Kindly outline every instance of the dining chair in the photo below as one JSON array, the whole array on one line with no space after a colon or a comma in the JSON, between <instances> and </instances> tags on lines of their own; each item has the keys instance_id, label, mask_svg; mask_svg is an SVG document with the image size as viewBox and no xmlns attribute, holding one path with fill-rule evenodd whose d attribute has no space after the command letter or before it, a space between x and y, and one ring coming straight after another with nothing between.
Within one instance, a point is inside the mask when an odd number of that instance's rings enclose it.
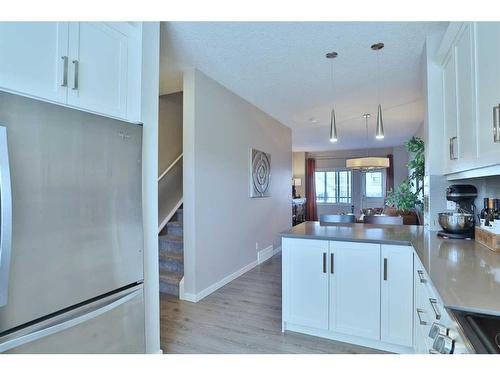
<instances>
[{"instance_id":1,"label":"dining chair","mask_svg":"<svg viewBox=\"0 0 500 375\"><path fill-rule=\"evenodd\" d=\"M320 223L355 223L355 215L343 215L327 214L323 214L321 215L320 216Z\"/></svg>"},{"instance_id":2,"label":"dining chair","mask_svg":"<svg viewBox=\"0 0 500 375\"><path fill-rule=\"evenodd\" d=\"M367 215L369 216L364 216L363 221L366 224L378 224L397 225L403 225L403 217L399 216L376 215L375 215Z\"/></svg>"}]
</instances>

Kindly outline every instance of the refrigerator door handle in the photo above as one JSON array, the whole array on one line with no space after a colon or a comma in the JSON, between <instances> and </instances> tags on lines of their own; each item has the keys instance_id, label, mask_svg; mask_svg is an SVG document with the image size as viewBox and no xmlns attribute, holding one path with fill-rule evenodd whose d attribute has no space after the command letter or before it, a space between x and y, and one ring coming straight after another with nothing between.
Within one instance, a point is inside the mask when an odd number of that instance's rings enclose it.
<instances>
[{"instance_id":1,"label":"refrigerator door handle","mask_svg":"<svg viewBox=\"0 0 500 375\"><path fill-rule=\"evenodd\" d=\"M11 255L12 231L12 196L10 174L9 159L7 143L7 131L6 127L0 126L0 307L7 305L9 282L10 261Z\"/></svg>"},{"instance_id":2,"label":"refrigerator door handle","mask_svg":"<svg viewBox=\"0 0 500 375\"><path fill-rule=\"evenodd\" d=\"M20 346L40 339L63 331L88 321L116 308L133 299L142 293L142 289L136 289L117 299L112 300L111 302L93 310L77 316L73 316L61 322L43 327L37 330L4 342L0 342L0 353L7 351Z\"/></svg>"}]
</instances>

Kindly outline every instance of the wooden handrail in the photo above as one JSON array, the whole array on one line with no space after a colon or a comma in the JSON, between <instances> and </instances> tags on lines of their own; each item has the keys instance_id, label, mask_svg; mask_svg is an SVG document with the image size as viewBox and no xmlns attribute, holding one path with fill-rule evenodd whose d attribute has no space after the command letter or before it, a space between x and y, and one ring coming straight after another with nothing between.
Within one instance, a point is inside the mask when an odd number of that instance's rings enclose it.
<instances>
[{"instance_id":1,"label":"wooden handrail","mask_svg":"<svg viewBox=\"0 0 500 375\"><path fill-rule=\"evenodd\" d=\"M168 173L179 160L183 157L183 153L181 153L166 169L158 178L158 182Z\"/></svg>"}]
</instances>

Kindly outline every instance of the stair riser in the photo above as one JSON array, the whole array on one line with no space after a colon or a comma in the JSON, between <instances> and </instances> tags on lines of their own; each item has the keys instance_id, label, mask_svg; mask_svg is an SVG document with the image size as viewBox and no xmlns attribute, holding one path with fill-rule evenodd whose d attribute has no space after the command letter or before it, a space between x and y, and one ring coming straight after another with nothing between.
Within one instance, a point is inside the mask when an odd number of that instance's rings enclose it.
<instances>
[{"instance_id":1,"label":"stair riser","mask_svg":"<svg viewBox=\"0 0 500 375\"><path fill-rule=\"evenodd\" d=\"M160 281L160 293L168 294L173 295L177 297L179 297L179 287L180 286L169 283L163 282L165 281Z\"/></svg>"},{"instance_id":2,"label":"stair riser","mask_svg":"<svg viewBox=\"0 0 500 375\"><path fill-rule=\"evenodd\" d=\"M167 251L174 252L180 254L184 253L183 252L183 242L177 241L172 241L164 239L160 239L159 242L159 250L162 251Z\"/></svg>"},{"instance_id":3,"label":"stair riser","mask_svg":"<svg viewBox=\"0 0 500 375\"><path fill-rule=\"evenodd\" d=\"M168 259L164 260L160 259L159 264L160 270L181 274L185 273L184 272L184 266L182 261L174 259Z\"/></svg>"},{"instance_id":4,"label":"stair riser","mask_svg":"<svg viewBox=\"0 0 500 375\"><path fill-rule=\"evenodd\" d=\"M168 230L168 234L176 236L183 236L183 227L181 226L171 226L168 224L167 223Z\"/></svg>"}]
</instances>

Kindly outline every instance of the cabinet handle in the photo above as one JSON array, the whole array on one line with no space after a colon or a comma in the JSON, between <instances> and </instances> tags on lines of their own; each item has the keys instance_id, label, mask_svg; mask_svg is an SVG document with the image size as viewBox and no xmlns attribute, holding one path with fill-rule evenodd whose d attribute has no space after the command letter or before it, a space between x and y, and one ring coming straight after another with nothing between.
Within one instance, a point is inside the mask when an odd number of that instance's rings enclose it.
<instances>
[{"instance_id":1,"label":"cabinet handle","mask_svg":"<svg viewBox=\"0 0 500 375\"><path fill-rule=\"evenodd\" d=\"M421 326L422 325L428 325L428 322L427 322L423 320L422 319L420 314L424 312L424 310L420 309L417 308L416 310L418 319Z\"/></svg>"},{"instance_id":2,"label":"cabinet handle","mask_svg":"<svg viewBox=\"0 0 500 375\"><path fill-rule=\"evenodd\" d=\"M387 258L384 258L384 263L383 278L385 282L387 279Z\"/></svg>"},{"instance_id":3,"label":"cabinet handle","mask_svg":"<svg viewBox=\"0 0 500 375\"><path fill-rule=\"evenodd\" d=\"M330 262L330 273L333 274L334 274L334 253L331 253Z\"/></svg>"},{"instance_id":4,"label":"cabinet handle","mask_svg":"<svg viewBox=\"0 0 500 375\"><path fill-rule=\"evenodd\" d=\"M418 270L417 273L419 277L420 283L426 283L427 281L424 276L424 272L420 270Z\"/></svg>"},{"instance_id":5,"label":"cabinet handle","mask_svg":"<svg viewBox=\"0 0 500 375\"><path fill-rule=\"evenodd\" d=\"M78 90L79 88L79 82L78 78L79 74L79 64L78 60L73 60L72 62L74 65L74 77L73 90Z\"/></svg>"},{"instance_id":6,"label":"cabinet handle","mask_svg":"<svg viewBox=\"0 0 500 375\"><path fill-rule=\"evenodd\" d=\"M66 56L62 56L61 58L63 61L63 76L61 86L63 87L67 87L68 69L68 57Z\"/></svg>"},{"instance_id":7,"label":"cabinet handle","mask_svg":"<svg viewBox=\"0 0 500 375\"><path fill-rule=\"evenodd\" d=\"M454 145L455 141L457 138L456 136L449 138L449 146L450 160L456 160L457 158L455 154L455 149Z\"/></svg>"},{"instance_id":8,"label":"cabinet handle","mask_svg":"<svg viewBox=\"0 0 500 375\"><path fill-rule=\"evenodd\" d=\"M434 311L436 319L439 320L441 318L441 314L437 306L437 300L433 298L429 298L429 300Z\"/></svg>"},{"instance_id":9,"label":"cabinet handle","mask_svg":"<svg viewBox=\"0 0 500 375\"><path fill-rule=\"evenodd\" d=\"M323 273L326 273L326 258L327 254L325 253L323 253Z\"/></svg>"},{"instance_id":10,"label":"cabinet handle","mask_svg":"<svg viewBox=\"0 0 500 375\"><path fill-rule=\"evenodd\" d=\"M493 108L493 137L494 143L496 143L500 142L500 133L499 120L500 104L494 107Z\"/></svg>"}]
</instances>

